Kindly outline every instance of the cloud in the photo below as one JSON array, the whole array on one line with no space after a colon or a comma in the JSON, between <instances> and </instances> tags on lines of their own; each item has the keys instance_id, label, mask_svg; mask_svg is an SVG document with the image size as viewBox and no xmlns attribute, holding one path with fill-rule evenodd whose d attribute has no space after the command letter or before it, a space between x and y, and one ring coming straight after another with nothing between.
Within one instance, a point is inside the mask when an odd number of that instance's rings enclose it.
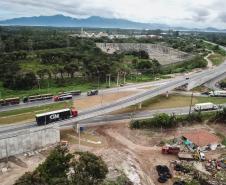
<instances>
[{"instance_id":1,"label":"cloud","mask_svg":"<svg viewBox=\"0 0 226 185\"><path fill-rule=\"evenodd\" d=\"M111 18L122 18L135 21L164 23L172 25L189 26L203 27L208 26L224 27L224 17L222 14L226 8L226 4L225 0L161 0L81 0L66 0L62 1L52 0L8 0L6 1L0 1L0 17L4 19L15 17L24 16L50 15L59 14L68 15L74 17L78 17L99 16ZM2 9L6 12L3 13Z\"/></svg>"},{"instance_id":2,"label":"cloud","mask_svg":"<svg viewBox=\"0 0 226 185\"><path fill-rule=\"evenodd\" d=\"M193 14L192 18L195 22L196 21L201 22L209 20L209 16L211 15L210 11L208 9L196 8L194 10L193 8L193 12L194 16Z\"/></svg>"},{"instance_id":3,"label":"cloud","mask_svg":"<svg viewBox=\"0 0 226 185\"><path fill-rule=\"evenodd\" d=\"M218 15L218 19L223 22L226 23L226 12L223 12Z\"/></svg>"}]
</instances>

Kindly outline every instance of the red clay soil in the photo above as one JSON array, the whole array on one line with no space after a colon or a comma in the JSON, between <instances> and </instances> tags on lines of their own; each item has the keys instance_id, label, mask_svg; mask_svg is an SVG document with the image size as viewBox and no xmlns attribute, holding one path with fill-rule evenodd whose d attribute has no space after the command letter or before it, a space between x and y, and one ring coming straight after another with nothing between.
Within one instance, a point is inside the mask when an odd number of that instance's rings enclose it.
<instances>
[{"instance_id":1,"label":"red clay soil","mask_svg":"<svg viewBox=\"0 0 226 185\"><path fill-rule=\"evenodd\" d=\"M210 144L217 144L221 142L220 138L219 138L215 135L211 133L206 130L197 130L195 131L191 131L183 134L183 136L198 146L202 147L207 145Z\"/></svg>"}]
</instances>

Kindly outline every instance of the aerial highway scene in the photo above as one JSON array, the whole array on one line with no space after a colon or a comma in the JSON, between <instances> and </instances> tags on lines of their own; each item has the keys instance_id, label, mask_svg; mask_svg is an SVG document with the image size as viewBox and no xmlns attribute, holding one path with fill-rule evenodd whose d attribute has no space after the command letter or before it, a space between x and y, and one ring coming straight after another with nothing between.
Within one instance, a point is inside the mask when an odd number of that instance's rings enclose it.
<instances>
[{"instance_id":1,"label":"aerial highway scene","mask_svg":"<svg viewBox=\"0 0 226 185\"><path fill-rule=\"evenodd\" d=\"M0 185L161 185L226 185L226 13L226 1L220 0L197 1L193 0L138 0L92 0L79 1L75 0L60 1L48 0L10 0L0 2Z\"/></svg>"}]
</instances>

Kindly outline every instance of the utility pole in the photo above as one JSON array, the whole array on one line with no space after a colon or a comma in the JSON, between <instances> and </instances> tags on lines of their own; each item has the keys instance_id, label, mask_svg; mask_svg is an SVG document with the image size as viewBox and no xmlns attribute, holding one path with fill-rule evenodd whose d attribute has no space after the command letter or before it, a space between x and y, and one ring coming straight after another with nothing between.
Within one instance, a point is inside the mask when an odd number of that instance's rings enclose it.
<instances>
[{"instance_id":1,"label":"utility pole","mask_svg":"<svg viewBox=\"0 0 226 185\"><path fill-rule=\"evenodd\" d=\"M108 82L109 83L108 85L110 88L111 84L111 74L108 74L109 79Z\"/></svg>"},{"instance_id":2,"label":"utility pole","mask_svg":"<svg viewBox=\"0 0 226 185\"><path fill-rule=\"evenodd\" d=\"M7 170L9 166L9 162L8 164L9 161L8 157L9 159L8 152L7 139L7 137L5 141L6 154L7 166Z\"/></svg>"},{"instance_id":3,"label":"utility pole","mask_svg":"<svg viewBox=\"0 0 226 185\"><path fill-rule=\"evenodd\" d=\"M100 76L98 71L98 92L100 88Z\"/></svg>"},{"instance_id":4,"label":"utility pole","mask_svg":"<svg viewBox=\"0 0 226 185\"><path fill-rule=\"evenodd\" d=\"M191 114L191 109L193 101L193 93L192 91L191 98L191 99L189 111L189 117Z\"/></svg>"},{"instance_id":5,"label":"utility pole","mask_svg":"<svg viewBox=\"0 0 226 185\"><path fill-rule=\"evenodd\" d=\"M124 77L123 83L125 86L126 81L125 76L126 78L126 72L123 73Z\"/></svg>"},{"instance_id":6,"label":"utility pole","mask_svg":"<svg viewBox=\"0 0 226 185\"><path fill-rule=\"evenodd\" d=\"M117 74L117 86L119 86L119 71Z\"/></svg>"},{"instance_id":7,"label":"utility pole","mask_svg":"<svg viewBox=\"0 0 226 185\"><path fill-rule=\"evenodd\" d=\"M77 130L79 137L79 151L80 149L80 125L81 124L77 123Z\"/></svg>"}]
</instances>

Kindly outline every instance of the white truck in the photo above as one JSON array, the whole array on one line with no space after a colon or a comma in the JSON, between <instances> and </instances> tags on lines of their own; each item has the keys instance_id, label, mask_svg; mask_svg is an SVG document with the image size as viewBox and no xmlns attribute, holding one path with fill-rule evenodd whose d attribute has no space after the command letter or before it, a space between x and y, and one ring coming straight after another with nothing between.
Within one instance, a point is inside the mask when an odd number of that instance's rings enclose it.
<instances>
[{"instance_id":1,"label":"white truck","mask_svg":"<svg viewBox=\"0 0 226 185\"><path fill-rule=\"evenodd\" d=\"M211 91L210 93L209 91L209 96L218 97L226 97L226 91Z\"/></svg>"},{"instance_id":2,"label":"white truck","mask_svg":"<svg viewBox=\"0 0 226 185\"><path fill-rule=\"evenodd\" d=\"M203 103L195 104L194 110L196 111L200 111L213 110L217 110L218 108L218 106L214 104L209 102L210 103Z\"/></svg>"}]
</instances>

